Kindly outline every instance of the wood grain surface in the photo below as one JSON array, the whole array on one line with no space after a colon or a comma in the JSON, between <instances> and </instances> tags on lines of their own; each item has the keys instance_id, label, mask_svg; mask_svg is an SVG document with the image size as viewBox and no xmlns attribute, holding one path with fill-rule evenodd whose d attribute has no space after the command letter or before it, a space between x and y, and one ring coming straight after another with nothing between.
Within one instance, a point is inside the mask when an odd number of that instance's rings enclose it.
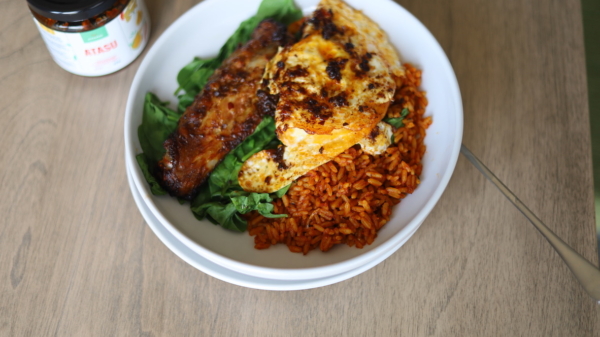
<instances>
[{"instance_id":1,"label":"wood grain surface","mask_svg":"<svg viewBox=\"0 0 600 337\"><path fill-rule=\"evenodd\" d=\"M127 185L124 157L123 120L128 90L141 58L120 72L99 78L83 78L63 71L53 62L31 18L25 1L0 1L0 189L0 336L600 336L600 308L587 296L556 253L516 209L462 157L441 200L413 238L383 263L352 279L323 288L289 292L259 291L232 285L206 275L185 263L160 242L139 214ZM399 0L403 5L426 25L444 48L453 66L461 88L465 113L464 141L550 228L596 265L592 172L581 10L579 0ZM153 21L151 44L178 17L198 1L192 0L146 0Z\"/></svg>"}]
</instances>

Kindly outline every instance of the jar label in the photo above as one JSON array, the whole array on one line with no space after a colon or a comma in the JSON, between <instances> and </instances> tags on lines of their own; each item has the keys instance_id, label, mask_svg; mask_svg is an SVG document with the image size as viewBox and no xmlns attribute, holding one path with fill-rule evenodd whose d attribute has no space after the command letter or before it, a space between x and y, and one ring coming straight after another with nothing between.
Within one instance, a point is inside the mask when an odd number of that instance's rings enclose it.
<instances>
[{"instance_id":1,"label":"jar label","mask_svg":"<svg viewBox=\"0 0 600 337\"><path fill-rule=\"evenodd\" d=\"M76 33L70 33L52 30L41 24L34 17L34 20L51 55L57 64L71 73L84 76L99 76L109 74L121 69L133 61L143 50L148 40L149 34L149 18L147 10L142 0L131 0L124 10L115 18L104 26L86 32Z\"/></svg>"},{"instance_id":2,"label":"jar label","mask_svg":"<svg viewBox=\"0 0 600 337\"><path fill-rule=\"evenodd\" d=\"M99 40L108 36L108 32L105 26L86 32L82 32L81 35L82 38L84 43L88 43L93 42Z\"/></svg>"}]
</instances>

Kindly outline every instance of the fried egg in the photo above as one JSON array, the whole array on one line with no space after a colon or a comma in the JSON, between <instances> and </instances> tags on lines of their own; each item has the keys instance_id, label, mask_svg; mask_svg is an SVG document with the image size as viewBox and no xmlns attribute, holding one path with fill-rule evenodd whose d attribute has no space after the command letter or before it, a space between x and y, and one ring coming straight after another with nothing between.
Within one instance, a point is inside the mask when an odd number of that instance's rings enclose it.
<instances>
[{"instance_id":1,"label":"fried egg","mask_svg":"<svg viewBox=\"0 0 600 337\"><path fill-rule=\"evenodd\" d=\"M379 155L383 153L391 144L391 140L393 135L393 131L391 125L387 123L383 122L379 122L369 135L358 142L364 152L371 155Z\"/></svg>"},{"instance_id":2,"label":"fried egg","mask_svg":"<svg viewBox=\"0 0 600 337\"><path fill-rule=\"evenodd\" d=\"M263 80L271 94L279 97L275 111L276 133L283 146L275 150L265 150L257 153L246 161L239 173L238 179L242 188L247 191L269 193L279 190L309 171L325 163L359 142L368 153L381 153L389 144L392 129L386 124L378 127L393 98L396 88L396 79L403 76L404 72L397 54L381 29L361 12L353 9L340 0L323 0L308 21L297 44L280 49L266 67Z\"/></svg>"}]
</instances>

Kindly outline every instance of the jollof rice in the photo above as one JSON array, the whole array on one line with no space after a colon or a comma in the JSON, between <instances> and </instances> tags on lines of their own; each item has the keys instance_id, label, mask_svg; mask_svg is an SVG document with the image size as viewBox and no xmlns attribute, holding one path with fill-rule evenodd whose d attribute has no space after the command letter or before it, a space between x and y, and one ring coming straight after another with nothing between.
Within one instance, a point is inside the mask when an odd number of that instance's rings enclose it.
<instances>
[{"instance_id":1,"label":"jollof rice","mask_svg":"<svg viewBox=\"0 0 600 337\"><path fill-rule=\"evenodd\" d=\"M427 103L424 91L419 91L421 72L409 64L405 64L406 76L401 79L392 104L388 110L387 117L398 117L405 107L410 113L404 118L404 125L394 132L395 142L383 154L374 156L363 153L359 145L354 146L327 163L309 172L297 180L283 197L274 201L274 213L290 215L286 218L270 219L262 216L255 211L247 215L249 235L254 236L255 248L264 249L278 243L285 243L291 251L306 254L311 250L318 248L322 251L327 251L337 244L344 244L361 248L372 243L377 235L377 231L389 221L393 206L417 188L422 168L421 160L425 151L424 138L428 127L432 122L431 117L423 117Z\"/></svg>"}]
</instances>

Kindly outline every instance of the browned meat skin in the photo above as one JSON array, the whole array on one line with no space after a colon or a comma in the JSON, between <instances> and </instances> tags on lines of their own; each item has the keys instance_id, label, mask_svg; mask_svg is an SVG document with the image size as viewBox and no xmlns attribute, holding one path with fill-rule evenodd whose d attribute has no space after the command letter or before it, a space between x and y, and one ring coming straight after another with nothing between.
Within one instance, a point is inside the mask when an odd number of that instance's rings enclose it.
<instances>
[{"instance_id":1,"label":"browned meat skin","mask_svg":"<svg viewBox=\"0 0 600 337\"><path fill-rule=\"evenodd\" d=\"M163 186L171 195L192 200L200 186L223 157L251 134L262 119L262 109L257 109L257 94L264 69L268 61L276 54L278 47L292 42L284 26L272 20L265 20L259 24L249 41L233 53L210 78L204 89L181 117L177 129L164 143L166 154L158 164L157 177Z\"/></svg>"}]
</instances>

